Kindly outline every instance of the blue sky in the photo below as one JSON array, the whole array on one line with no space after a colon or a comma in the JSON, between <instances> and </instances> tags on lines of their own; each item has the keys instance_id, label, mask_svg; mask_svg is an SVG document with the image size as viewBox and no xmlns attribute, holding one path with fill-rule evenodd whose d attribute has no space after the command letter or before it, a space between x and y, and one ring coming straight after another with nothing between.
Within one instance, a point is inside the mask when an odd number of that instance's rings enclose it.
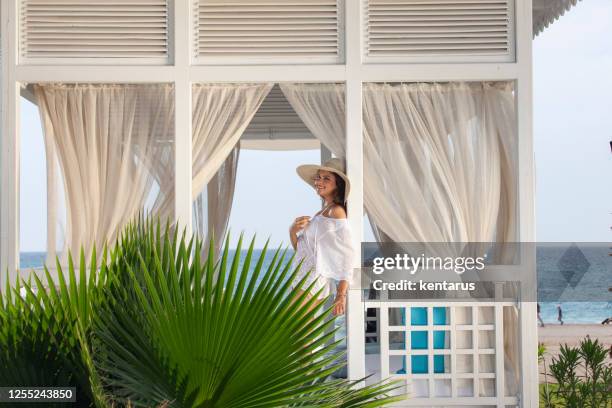
<instances>
[{"instance_id":1,"label":"blue sky","mask_svg":"<svg viewBox=\"0 0 612 408\"><path fill-rule=\"evenodd\" d=\"M608 0L584 0L534 40L534 143L536 159L537 207L537 241L612 241L612 156L609 145L612 131L608 123L611 115L612 73L612 2ZM233 236L243 231L249 236L257 232L259 244L270 236L274 246L287 242L288 226L296 216L313 214L320 203L312 190L295 175L295 167L302 163L318 163L319 151L280 152L242 151L240 158L235 198L230 224ZM22 251L43 251L46 243L44 154L39 118L36 107L23 100L21 108L22 149L21 164L20 245ZM367 230L365 239L371 239L371 233Z\"/></svg>"}]
</instances>

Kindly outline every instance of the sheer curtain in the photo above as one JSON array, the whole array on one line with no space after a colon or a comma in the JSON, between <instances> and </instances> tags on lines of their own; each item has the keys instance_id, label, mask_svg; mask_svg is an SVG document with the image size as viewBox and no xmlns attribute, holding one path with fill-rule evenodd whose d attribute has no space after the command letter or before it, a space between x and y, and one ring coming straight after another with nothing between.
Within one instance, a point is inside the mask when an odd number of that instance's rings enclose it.
<instances>
[{"instance_id":1,"label":"sheer curtain","mask_svg":"<svg viewBox=\"0 0 612 408\"><path fill-rule=\"evenodd\" d=\"M223 244L223 239L228 226L234 193L240 149L238 145L232 149L229 155L219 169L208 183L204 190L196 199L194 203L194 229L200 237L205 238L205 250L209 249L207 244L211 237L214 237L214 253L218 254Z\"/></svg>"},{"instance_id":2,"label":"sheer curtain","mask_svg":"<svg viewBox=\"0 0 612 408\"><path fill-rule=\"evenodd\" d=\"M272 82L261 84L197 84L193 86L193 200L200 193L233 149L259 107L273 86Z\"/></svg>"},{"instance_id":3,"label":"sheer curtain","mask_svg":"<svg viewBox=\"0 0 612 408\"><path fill-rule=\"evenodd\" d=\"M510 84L464 83L444 84L368 84L364 86L363 109L364 135L364 169L365 203L373 222L395 241L416 242L492 242L497 238L501 241L515 240L515 225L514 208L515 198L513 156L516 135L513 117L512 90Z\"/></svg>"},{"instance_id":4,"label":"sheer curtain","mask_svg":"<svg viewBox=\"0 0 612 408\"><path fill-rule=\"evenodd\" d=\"M292 107L313 135L323 143L335 156L345 158L345 88L343 84L322 84L280 83L279 86Z\"/></svg>"},{"instance_id":5,"label":"sheer curtain","mask_svg":"<svg viewBox=\"0 0 612 408\"><path fill-rule=\"evenodd\" d=\"M259 84L195 84L192 89L193 105L193 184L192 197L194 201L195 230L208 240L213 232L218 246L221 242L228 224L234 189L239 149L237 145L239 139L267 95L273 87L273 83L263 83ZM206 200L207 209L204 213L204 200ZM202 194L207 189L207 198Z\"/></svg>"},{"instance_id":6,"label":"sheer curtain","mask_svg":"<svg viewBox=\"0 0 612 408\"><path fill-rule=\"evenodd\" d=\"M154 151L168 148L168 140L174 139L174 129L171 125L174 114L173 85L79 84L43 84L34 87L41 116L45 140L55 151L61 170L66 208L66 220L64 248L78 256L81 245L87 255L95 245L98 250L106 243L113 244L123 226L143 210L155 178L151 167ZM56 202L55 192L50 192L48 196L51 206ZM158 186L161 194L167 193L169 186L163 184ZM50 217L48 222L53 230L57 219Z\"/></svg>"}]
</instances>

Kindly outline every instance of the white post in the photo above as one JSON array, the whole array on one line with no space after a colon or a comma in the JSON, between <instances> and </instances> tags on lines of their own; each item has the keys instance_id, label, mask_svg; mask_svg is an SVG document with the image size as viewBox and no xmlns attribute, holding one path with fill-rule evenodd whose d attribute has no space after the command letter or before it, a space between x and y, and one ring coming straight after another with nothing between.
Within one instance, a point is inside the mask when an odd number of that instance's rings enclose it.
<instances>
[{"instance_id":1,"label":"white post","mask_svg":"<svg viewBox=\"0 0 612 408\"><path fill-rule=\"evenodd\" d=\"M1 59L2 66L0 71L2 101L1 106L2 110L0 134L1 138L0 153L1 176L0 205L0 290L4 289L6 282L6 274L8 269L10 283L14 282L17 271L19 259L19 233L18 229L19 219L19 143L18 120L19 86L15 79L15 68L17 55L16 44L16 1L1 1L0 6L1 28L0 37L2 54Z\"/></svg>"},{"instance_id":2,"label":"white post","mask_svg":"<svg viewBox=\"0 0 612 408\"><path fill-rule=\"evenodd\" d=\"M516 83L516 102L518 143L518 171L520 235L520 243L536 243L535 222L535 182L533 136L532 70L532 0L516 1L516 51L518 70L518 77ZM519 318L520 336L521 406L527 408L537 408L539 403L537 352L538 337L536 304L533 299L525 298L525 294L529 291L535 293L537 281L535 275L523 281L532 281L530 287L522 287ZM521 259L521 265L534 275L536 271L535 262L535 253L531 253Z\"/></svg>"},{"instance_id":3,"label":"white post","mask_svg":"<svg viewBox=\"0 0 612 408\"><path fill-rule=\"evenodd\" d=\"M175 219L180 232L184 227L188 237L192 232L192 100L191 83L189 79L190 51L190 12L189 8L190 2L182 1L174 1L174 43L173 53L175 68L175 180Z\"/></svg>"},{"instance_id":4,"label":"white post","mask_svg":"<svg viewBox=\"0 0 612 408\"><path fill-rule=\"evenodd\" d=\"M347 173L351 183L351 190L348 202L348 215L356 253L356 267L360 267L361 259L361 243L363 239L363 160L362 87L360 75L361 63L361 1L346 1L345 17L346 25L346 41L345 45L347 78L346 83L346 137ZM348 378L353 381L365 376L365 345L364 312L359 273L356 273L348 295L347 322Z\"/></svg>"}]
</instances>

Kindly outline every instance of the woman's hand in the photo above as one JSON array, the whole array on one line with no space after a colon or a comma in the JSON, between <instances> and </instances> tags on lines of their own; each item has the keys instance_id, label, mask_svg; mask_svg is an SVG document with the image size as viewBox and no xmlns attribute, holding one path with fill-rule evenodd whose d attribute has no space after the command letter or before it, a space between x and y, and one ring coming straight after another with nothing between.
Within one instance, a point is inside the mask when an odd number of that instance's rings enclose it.
<instances>
[{"instance_id":1,"label":"woman's hand","mask_svg":"<svg viewBox=\"0 0 612 408\"><path fill-rule=\"evenodd\" d=\"M332 312L335 316L339 315L343 315L345 313L346 303L346 293L337 293L334 301L333 306Z\"/></svg>"},{"instance_id":2,"label":"woman's hand","mask_svg":"<svg viewBox=\"0 0 612 408\"><path fill-rule=\"evenodd\" d=\"M301 216L296 218L290 228L290 233L295 234L304 229L308 224L310 220L310 216Z\"/></svg>"}]
</instances>

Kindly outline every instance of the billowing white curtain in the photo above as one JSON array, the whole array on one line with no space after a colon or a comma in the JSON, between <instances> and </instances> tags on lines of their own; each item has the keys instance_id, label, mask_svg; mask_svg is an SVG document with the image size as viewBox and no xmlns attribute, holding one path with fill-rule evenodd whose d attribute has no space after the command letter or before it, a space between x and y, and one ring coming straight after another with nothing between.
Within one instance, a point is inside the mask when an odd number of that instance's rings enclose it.
<instances>
[{"instance_id":1,"label":"billowing white curtain","mask_svg":"<svg viewBox=\"0 0 612 408\"><path fill-rule=\"evenodd\" d=\"M274 84L270 83L250 84L231 84L195 84L192 90L193 107L192 166L193 178L192 197L194 201L195 231L207 239L214 235L218 248L225 234L229 220L236 176L236 169L239 152L238 141ZM204 211L204 200L206 200L206 211Z\"/></svg>"},{"instance_id":2,"label":"billowing white curtain","mask_svg":"<svg viewBox=\"0 0 612 408\"><path fill-rule=\"evenodd\" d=\"M345 88L343 84L323 83L311 83L307 84L297 83L280 83L279 86L294 110L315 137L322 143L337 157L345 158L345 143Z\"/></svg>"},{"instance_id":3,"label":"billowing white curtain","mask_svg":"<svg viewBox=\"0 0 612 408\"><path fill-rule=\"evenodd\" d=\"M197 197L225 160L233 149L259 107L273 86L273 82L260 84L197 84L193 86L193 196L193 200Z\"/></svg>"},{"instance_id":4,"label":"billowing white curtain","mask_svg":"<svg viewBox=\"0 0 612 408\"><path fill-rule=\"evenodd\" d=\"M109 84L42 84L34 87L41 115L45 140L57 156L61 171L66 209L66 221L64 247L76 255L82 246L87 255L95 245L98 249L106 243L112 245L124 225L144 210L145 203L155 181L152 169L154 151L171 148L174 132L172 124L174 113L173 85L156 85ZM47 221L53 231L57 220L51 217ZM159 185L160 194L166 194L169 186ZM55 203L55 192L50 192L47 197L51 203Z\"/></svg>"},{"instance_id":5,"label":"billowing white curtain","mask_svg":"<svg viewBox=\"0 0 612 408\"><path fill-rule=\"evenodd\" d=\"M475 242L510 241L515 240L515 172L513 168L516 137L512 89L510 84L468 83L428 84L368 84L364 86L363 96L365 203L373 222L396 242Z\"/></svg>"},{"instance_id":6,"label":"billowing white curtain","mask_svg":"<svg viewBox=\"0 0 612 408\"><path fill-rule=\"evenodd\" d=\"M248 84L195 84L192 88L192 194L194 214L194 231L207 240L212 232L218 242L223 238L229 219L235 181L235 175L238 156L238 141L272 87L274 83ZM154 169L156 180L173 180L174 170L173 163L158 155L158 162ZM156 213L173 216L173 193L158 197L151 209ZM211 194L207 194L206 189L209 183L218 172L217 180L210 188ZM231 183L222 186L215 183Z\"/></svg>"},{"instance_id":7,"label":"billowing white curtain","mask_svg":"<svg viewBox=\"0 0 612 408\"><path fill-rule=\"evenodd\" d=\"M208 183L204 190L197 198L194 203L194 229L199 236L203 238L205 243L204 250L207 251L210 238L214 237L214 248L215 254L219 253L228 225L231 212L232 204L235 188L238 161L240 149L238 145L232 149L229 155L219 169Z\"/></svg>"}]
</instances>

